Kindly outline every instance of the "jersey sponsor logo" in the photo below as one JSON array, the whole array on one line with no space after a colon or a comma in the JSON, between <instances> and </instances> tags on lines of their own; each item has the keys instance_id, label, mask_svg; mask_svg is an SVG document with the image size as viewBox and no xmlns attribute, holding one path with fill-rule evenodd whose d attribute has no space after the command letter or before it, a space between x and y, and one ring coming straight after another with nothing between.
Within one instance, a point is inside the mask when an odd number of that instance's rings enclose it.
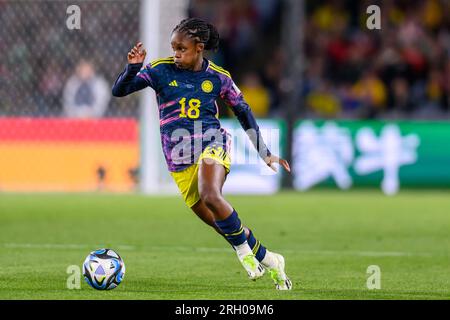
<instances>
[{"instance_id":1,"label":"jersey sponsor logo","mask_svg":"<svg viewBox=\"0 0 450 320\"><path fill-rule=\"evenodd\" d=\"M207 80L203 81L201 85L201 89L206 93L210 93L213 89L213 85L211 81L210 80Z\"/></svg>"},{"instance_id":2,"label":"jersey sponsor logo","mask_svg":"<svg viewBox=\"0 0 450 320\"><path fill-rule=\"evenodd\" d=\"M174 80L170 82L169 85L169 86L173 86L177 87L178 85L176 80Z\"/></svg>"}]
</instances>

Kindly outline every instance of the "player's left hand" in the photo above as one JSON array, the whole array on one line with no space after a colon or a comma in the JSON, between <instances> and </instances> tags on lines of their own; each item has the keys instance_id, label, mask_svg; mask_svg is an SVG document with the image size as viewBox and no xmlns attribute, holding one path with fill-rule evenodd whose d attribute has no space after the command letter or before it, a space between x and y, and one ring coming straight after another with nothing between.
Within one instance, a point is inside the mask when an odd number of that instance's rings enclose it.
<instances>
[{"instance_id":1,"label":"player's left hand","mask_svg":"<svg viewBox=\"0 0 450 320\"><path fill-rule=\"evenodd\" d=\"M142 42L138 42L130 51L127 56L128 62L129 64L142 63L144 62L146 55L146 51L144 47Z\"/></svg>"},{"instance_id":2,"label":"player's left hand","mask_svg":"<svg viewBox=\"0 0 450 320\"><path fill-rule=\"evenodd\" d=\"M290 172L290 168L289 164L286 160L274 155L267 156L264 160L269 167L276 172L277 172L277 168L274 165L274 163L277 163L281 165L286 171Z\"/></svg>"}]
</instances>

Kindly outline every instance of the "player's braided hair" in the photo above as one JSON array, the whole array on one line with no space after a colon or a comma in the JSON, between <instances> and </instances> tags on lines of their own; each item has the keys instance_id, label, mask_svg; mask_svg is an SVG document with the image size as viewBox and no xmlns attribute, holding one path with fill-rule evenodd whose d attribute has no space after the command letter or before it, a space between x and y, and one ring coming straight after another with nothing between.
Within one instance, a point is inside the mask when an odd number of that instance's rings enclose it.
<instances>
[{"instance_id":1,"label":"player's braided hair","mask_svg":"<svg viewBox=\"0 0 450 320\"><path fill-rule=\"evenodd\" d=\"M219 46L219 35L217 30L215 26L203 20L196 18L189 18L183 20L176 26L172 32L181 32L185 34L191 38L197 41L205 44L205 50L217 50Z\"/></svg>"}]
</instances>

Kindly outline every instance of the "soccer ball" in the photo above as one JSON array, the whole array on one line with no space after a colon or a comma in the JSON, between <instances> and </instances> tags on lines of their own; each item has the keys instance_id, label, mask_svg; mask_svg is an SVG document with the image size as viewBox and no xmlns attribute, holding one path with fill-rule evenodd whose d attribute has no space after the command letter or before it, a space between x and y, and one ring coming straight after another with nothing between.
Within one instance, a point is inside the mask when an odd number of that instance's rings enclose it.
<instances>
[{"instance_id":1,"label":"soccer ball","mask_svg":"<svg viewBox=\"0 0 450 320\"><path fill-rule=\"evenodd\" d=\"M87 256L83 264L83 274L86 281L92 288L99 290L108 290L116 288L123 280L125 272L125 264L121 258L114 250L108 249L98 249L100 250L93 251Z\"/></svg>"}]
</instances>

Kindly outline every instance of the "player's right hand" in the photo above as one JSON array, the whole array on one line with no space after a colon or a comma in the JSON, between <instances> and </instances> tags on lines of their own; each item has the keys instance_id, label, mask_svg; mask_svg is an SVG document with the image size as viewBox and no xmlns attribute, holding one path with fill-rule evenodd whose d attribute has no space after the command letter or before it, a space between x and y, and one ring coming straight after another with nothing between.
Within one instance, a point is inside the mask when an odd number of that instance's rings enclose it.
<instances>
[{"instance_id":1,"label":"player's right hand","mask_svg":"<svg viewBox=\"0 0 450 320\"><path fill-rule=\"evenodd\" d=\"M143 46L142 42L138 42L130 51L127 56L129 65L130 64L141 63L143 63L146 56L146 51L144 47Z\"/></svg>"},{"instance_id":2,"label":"player's right hand","mask_svg":"<svg viewBox=\"0 0 450 320\"><path fill-rule=\"evenodd\" d=\"M273 155L267 156L264 160L266 163L273 171L277 172L277 168L274 165L274 163L277 163L281 165L286 171L291 172L289 162L284 159L277 157L279 156Z\"/></svg>"}]
</instances>

